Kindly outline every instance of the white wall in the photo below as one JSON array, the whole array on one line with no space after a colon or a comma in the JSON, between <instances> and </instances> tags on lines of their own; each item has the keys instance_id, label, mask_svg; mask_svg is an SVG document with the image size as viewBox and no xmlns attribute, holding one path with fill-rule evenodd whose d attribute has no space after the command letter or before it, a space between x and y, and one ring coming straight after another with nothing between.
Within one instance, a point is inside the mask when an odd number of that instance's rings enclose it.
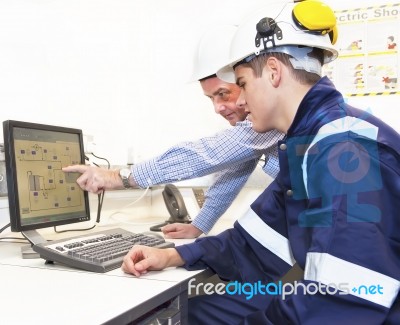
<instances>
[{"instance_id":1,"label":"white wall","mask_svg":"<svg viewBox=\"0 0 400 325\"><path fill-rule=\"evenodd\" d=\"M12 119L81 128L85 134L93 136L96 144L94 153L109 158L112 164L127 164L128 155L143 158L156 154L179 141L192 139L211 134L229 125L214 113L211 103L203 95L197 83L187 84L192 68L192 56L198 40L204 30L210 25L222 23L234 23L246 12L261 4L265 5L265 0L234 1L230 0L66 0L0 0L0 100L1 120Z\"/></svg>"},{"instance_id":2,"label":"white wall","mask_svg":"<svg viewBox=\"0 0 400 325\"><path fill-rule=\"evenodd\" d=\"M0 120L13 119L81 128L85 134L94 136L94 152L109 159L113 165L125 164L131 156L137 161L156 154L179 141L193 139L210 134L229 125L215 114L209 101L203 96L199 84L186 84L192 68L192 55L198 40L204 29L213 24L234 23L254 8L268 4L266 0L81 0L0 0ZM328 1L337 9L382 3L377 1Z\"/></svg>"}]
</instances>

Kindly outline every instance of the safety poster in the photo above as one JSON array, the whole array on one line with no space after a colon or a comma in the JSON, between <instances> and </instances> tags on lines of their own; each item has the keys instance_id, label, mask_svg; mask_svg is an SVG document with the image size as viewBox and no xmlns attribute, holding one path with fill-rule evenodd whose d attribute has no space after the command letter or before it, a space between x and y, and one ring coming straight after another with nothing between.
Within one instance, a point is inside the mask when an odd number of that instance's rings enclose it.
<instances>
[{"instance_id":1,"label":"safety poster","mask_svg":"<svg viewBox=\"0 0 400 325\"><path fill-rule=\"evenodd\" d=\"M324 67L324 74L330 78L341 92L348 96L387 95L400 94L398 79L400 66L398 44L400 40L400 3L379 6L354 9L335 12L337 19L339 35L336 46L339 51L339 58Z\"/></svg>"}]
</instances>

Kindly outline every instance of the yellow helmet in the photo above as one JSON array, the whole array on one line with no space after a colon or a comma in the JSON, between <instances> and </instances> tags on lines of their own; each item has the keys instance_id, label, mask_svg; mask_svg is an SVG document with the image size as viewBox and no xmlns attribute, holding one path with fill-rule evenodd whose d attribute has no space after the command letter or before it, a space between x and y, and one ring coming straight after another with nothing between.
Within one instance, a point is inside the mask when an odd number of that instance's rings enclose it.
<instances>
[{"instance_id":1,"label":"yellow helmet","mask_svg":"<svg viewBox=\"0 0 400 325\"><path fill-rule=\"evenodd\" d=\"M282 52L292 56L291 62L294 68L301 69L320 74L321 66L318 60L312 58L307 55L314 47L324 50L324 64L336 59L338 53L333 45L337 40L336 18L332 9L320 1L314 0L305 0L297 3L290 1L275 3L257 11L241 24L231 39L229 60L217 72L218 77L229 82L234 82L234 67L242 63L250 61L261 53L274 52Z\"/></svg>"}]
</instances>

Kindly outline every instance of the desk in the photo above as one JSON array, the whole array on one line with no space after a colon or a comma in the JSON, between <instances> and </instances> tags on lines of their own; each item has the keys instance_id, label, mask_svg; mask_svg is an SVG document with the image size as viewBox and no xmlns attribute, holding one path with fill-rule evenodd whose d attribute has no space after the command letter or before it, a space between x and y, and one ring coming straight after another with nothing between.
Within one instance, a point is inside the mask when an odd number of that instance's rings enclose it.
<instances>
[{"instance_id":1,"label":"desk","mask_svg":"<svg viewBox=\"0 0 400 325\"><path fill-rule=\"evenodd\" d=\"M169 300L181 296L183 291L181 286L172 282L124 277L93 273L74 271L10 265L1 264L0 270L2 285L2 302L0 324L80 324L127 324L149 311Z\"/></svg>"},{"instance_id":2,"label":"desk","mask_svg":"<svg viewBox=\"0 0 400 325\"><path fill-rule=\"evenodd\" d=\"M93 273L66 267L58 264L46 265L42 259L22 259L20 249L23 244L0 242L0 272L2 299L0 305L0 324L90 324L128 324L157 307L169 301L180 309L183 324L187 324L187 282L193 278L202 281L213 274L210 270L188 271L182 268L171 268L161 271L153 271L139 278L123 273L120 268L106 273Z\"/></svg>"},{"instance_id":3,"label":"desk","mask_svg":"<svg viewBox=\"0 0 400 325\"><path fill-rule=\"evenodd\" d=\"M0 278L2 282L0 286L3 298L0 303L0 324L86 324L127 324L131 322L164 303L173 300L180 310L183 324L187 324L187 282L194 277L198 281L202 281L214 274L210 270L188 271L182 268L170 268L159 272L153 271L139 278L124 273L119 269L102 274L88 272L69 268L59 264L45 265L43 259L21 259L21 247L26 244L9 243L0 241ZM119 227L136 232L149 231L149 221L158 224L166 220L166 216L149 219L148 215L155 215L154 206L150 208L146 205L137 205L129 210L125 209L126 215L120 215L115 218L109 218L118 207L125 206L121 199L109 199L105 204L111 207L103 210L101 224L92 231L110 228ZM77 232L58 234L54 233L53 228L38 230L48 240L79 235ZM233 219L219 219L211 234L216 234L232 225ZM65 226L57 229L84 228L91 224L84 223ZM177 239L172 241L177 245L185 244L194 240ZM21 236L17 233L11 233L7 229L0 237L15 236ZM97 215L95 209L91 208L91 216Z\"/></svg>"}]
</instances>

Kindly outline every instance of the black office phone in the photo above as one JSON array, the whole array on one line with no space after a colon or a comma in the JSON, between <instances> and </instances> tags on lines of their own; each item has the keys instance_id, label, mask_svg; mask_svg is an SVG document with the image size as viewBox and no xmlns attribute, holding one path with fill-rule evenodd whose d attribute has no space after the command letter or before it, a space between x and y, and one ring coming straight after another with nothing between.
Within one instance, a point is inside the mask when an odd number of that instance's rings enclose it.
<instances>
[{"instance_id":1,"label":"black office phone","mask_svg":"<svg viewBox=\"0 0 400 325\"><path fill-rule=\"evenodd\" d=\"M162 224L150 227L150 230L155 231L161 231L161 228L166 225L172 223L191 223L191 218L186 207L183 197L179 189L175 185L171 184L166 184L162 193L163 198L167 209L171 217ZM193 190L197 203L201 209L204 200L204 194L203 190Z\"/></svg>"}]
</instances>

